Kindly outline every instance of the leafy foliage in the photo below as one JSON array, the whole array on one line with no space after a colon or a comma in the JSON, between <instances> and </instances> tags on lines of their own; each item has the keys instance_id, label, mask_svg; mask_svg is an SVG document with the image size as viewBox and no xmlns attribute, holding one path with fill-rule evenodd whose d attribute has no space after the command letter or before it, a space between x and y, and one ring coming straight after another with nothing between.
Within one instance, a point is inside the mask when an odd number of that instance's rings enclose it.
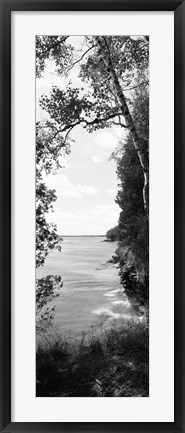
<instances>
[{"instance_id":1,"label":"leafy foliage","mask_svg":"<svg viewBox=\"0 0 185 433\"><path fill-rule=\"evenodd\" d=\"M61 148L65 148L66 152L69 152L69 143L65 144L62 137L54 137L53 133L53 129L51 125L45 123L43 126L39 121L36 126L36 266L37 268L43 265L49 252L55 249L61 252L61 240L57 232L56 225L47 222L47 215L53 208L53 204L57 197L54 190L49 189L43 181L43 171L47 174L56 170L60 167L59 163L59 159ZM37 334L44 333L53 319L54 307L46 307L46 304L53 299L58 296L57 292L62 286L61 276L58 276L49 275L36 281L36 305L37 327Z\"/></svg>"},{"instance_id":2,"label":"leafy foliage","mask_svg":"<svg viewBox=\"0 0 185 433\"><path fill-rule=\"evenodd\" d=\"M66 90L62 90L53 85L50 97L43 95L40 100L40 105L42 109L46 111L49 115L51 120L53 121L52 126L56 127L56 133L58 127L58 132L64 132L79 124L83 120L81 117L82 111L85 115L89 115L89 108L93 105L88 100L86 96L80 95L80 89L76 88L67 87Z\"/></svg>"},{"instance_id":3,"label":"leafy foliage","mask_svg":"<svg viewBox=\"0 0 185 433\"><path fill-rule=\"evenodd\" d=\"M149 45L143 37L139 38L135 40L129 36L108 36L106 38L108 46L104 42L104 52L110 51L113 68L121 83L123 90L129 86L132 82L134 77L139 73L144 76L148 68L149 50ZM91 52L86 62L81 67L81 76L85 82L91 80L91 84L94 89L95 94L100 94L104 100L104 98L108 100L107 91L108 89L108 96L112 91L115 95L115 90L112 84L111 78L101 59L99 57L99 48L97 42L98 37L91 37L91 45L95 47ZM106 89L106 94L104 93Z\"/></svg>"},{"instance_id":4,"label":"leafy foliage","mask_svg":"<svg viewBox=\"0 0 185 433\"><path fill-rule=\"evenodd\" d=\"M143 176L140 163L137 155L133 147L130 135L128 134L125 140L121 142L114 156L117 162L117 173L119 181L119 187L116 201L122 209L119 218L118 232L119 246L117 252L119 256L119 261L121 281L126 290L129 295L136 295L144 302L148 302L149 266L149 223L144 210L143 201ZM139 131L148 140L149 129L148 118L148 94L146 89L145 92L138 92L135 101L133 115Z\"/></svg>"},{"instance_id":5,"label":"leafy foliage","mask_svg":"<svg viewBox=\"0 0 185 433\"><path fill-rule=\"evenodd\" d=\"M48 276L36 280L37 289L36 292L36 300L37 314L36 318L37 332L38 334L42 334L47 332L47 327L52 323L54 316L55 306L50 307L46 307L46 304L59 296L61 288L63 284L60 276L46 275Z\"/></svg>"},{"instance_id":6,"label":"leafy foliage","mask_svg":"<svg viewBox=\"0 0 185 433\"><path fill-rule=\"evenodd\" d=\"M69 45L64 44L68 38L67 36L37 36L36 39L36 74L39 79L42 75L45 69L46 61L49 59L54 59L58 68L58 71L61 72L67 65L68 59L72 56L73 48Z\"/></svg>"},{"instance_id":7,"label":"leafy foliage","mask_svg":"<svg viewBox=\"0 0 185 433\"><path fill-rule=\"evenodd\" d=\"M118 239L118 226L116 226L110 229L106 232L106 236L108 240L115 241Z\"/></svg>"},{"instance_id":8,"label":"leafy foliage","mask_svg":"<svg viewBox=\"0 0 185 433\"><path fill-rule=\"evenodd\" d=\"M58 237L56 231L56 225L47 223L46 219L46 215L52 208L52 204L56 199L55 190L49 190L43 182L37 182L36 193L36 253L36 263L37 267L43 265L46 257L49 251L55 248L58 244ZM60 247L57 248L60 250Z\"/></svg>"},{"instance_id":9,"label":"leafy foliage","mask_svg":"<svg viewBox=\"0 0 185 433\"><path fill-rule=\"evenodd\" d=\"M70 84L65 91L53 86L50 97L43 95L40 102L41 106L48 114L60 131L70 130L75 126L80 123L90 132L94 131L98 129L112 126L115 122L124 128L124 122L117 93L109 72L105 66L99 54L99 49L97 41L97 37L84 37L84 42L85 48L81 51L81 56L77 61L74 50L66 42L61 45L60 49L65 51L65 61L68 66L63 68L61 72L66 76L76 63L80 61L80 68L79 75L83 81L88 83L89 87L88 92L85 92L84 88L76 89ZM136 40L128 36L124 37L115 36L109 36L104 44L104 53L105 57L110 54L114 70L124 91L128 91L130 85L144 85L148 83L148 66L149 54L148 56L149 45L145 38L141 37ZM62 61L63 57L50 50L50 58L54 60L58 72L58 63ZM42 39L42 44L38 38L39 50L39 59L42 58L40 45L49 42ZM131 109L132 106L132 97L130 98L128 93L127 100ZM57 40L61 38L58 35ZM44 57L46 51L43 52Z\"/></svg>"},{"instance_id":10,"label":"leafy foliage","mask_svg":"<svg viewBox=\"0 0 185 433\"><path fill-rule=\"evenodd\" d=\"M53 209L53 203L56 199L55 190L48 189L46 185L43 181L43 169L48 175L54 168L58 168L58 157L60 154L61 146L50 141L50 133L43 131L39 121L36 128L37 131L36 136L36 266L38 267L44 264L45 259L50 251L57 247L60 252L60 245L58 245L59 240L55 225L47 222L46 217L47 213Z\"/></svg>"}]
</instances>

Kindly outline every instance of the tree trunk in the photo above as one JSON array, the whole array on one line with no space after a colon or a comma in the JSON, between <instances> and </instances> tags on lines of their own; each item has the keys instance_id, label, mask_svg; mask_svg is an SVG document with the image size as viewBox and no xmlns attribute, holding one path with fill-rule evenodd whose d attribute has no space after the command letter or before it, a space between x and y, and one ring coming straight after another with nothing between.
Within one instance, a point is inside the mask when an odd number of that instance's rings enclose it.
<instances>
[{"instance_id":1,"label":"tree trunk","mask_svg":"<svg viewBox=\"0 0 185 433\"><path fill-rule=\"evenodd\" d=\"M120 106L123 116L125 120L125 123L131 134L133 141L134 146L140 161L141 166L143 173L144 178L143 197L144 207L147 217L149 217L149 161L148 144L146 140L138 136L133 120L119 81L112 64L110 52L108 43L105 37L101 38L100 36L97 40L99 47L99 53L113 81L117 96L120 102L121 106Z\"/></svg>"}]
</instances>

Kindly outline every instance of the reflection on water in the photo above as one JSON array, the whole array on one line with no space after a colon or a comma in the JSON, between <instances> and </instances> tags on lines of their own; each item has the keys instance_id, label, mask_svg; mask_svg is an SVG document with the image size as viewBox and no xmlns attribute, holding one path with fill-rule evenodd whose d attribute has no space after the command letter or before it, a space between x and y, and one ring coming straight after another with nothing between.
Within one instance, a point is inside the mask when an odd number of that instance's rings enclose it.
<instances>
[{"instance_id":1,"label":"reflection on water","mask_svg":"<svg viewBox=\"0 0 185 433\"><path fill-rule=\"evenodd\" d=\"M101 237L64 237L63 240L61 253L55 251L47 257L44 267L37 269L37 279L49 274L56 275L61 275L63 280L63 285L60 296L54 302L56 307L55 312L55 325L62 330L64 334L70 334L70 336L77 336L84 332L92 332L92 326L94 330L100 326L109 327L113 321L117 323L129 318L137 313L138 308L137 303L135 305L129 301L119 281L118 269L114 264L106 262L111 258L115 251L116 247L116 243L102 242L105 238Z\"/></svg>"}]
</instances>

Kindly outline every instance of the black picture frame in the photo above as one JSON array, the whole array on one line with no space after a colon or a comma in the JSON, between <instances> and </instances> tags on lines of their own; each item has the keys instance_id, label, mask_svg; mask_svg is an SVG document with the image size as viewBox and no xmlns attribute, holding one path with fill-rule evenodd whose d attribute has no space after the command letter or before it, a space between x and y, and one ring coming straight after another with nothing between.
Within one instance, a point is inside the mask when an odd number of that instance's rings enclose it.
<instances>
[{"instance_id":1,"label":"black picture frame","mask_svg":"<svg viewBox=\"0 0 185 433\"><path fill-rule=\"evenodd\" d=\"M82 431L87 432L117 431L124 432L185 432L185 358L184 354L185 348L184 340L185 320L184 290L185 274L185 266L183 269L183 260L185 256L185 229L184 212L185 200L184 195L185 177L183 173L183 167L185 170L185 151L184 147L185 127L183 123L185 96L185 1L175 0L132 0L126 1L122 0L88 1L61 0L19 1L0 0L1 58L0 64L1 68L0 82L1 86L0 109L0 128L1 134L0 157L0 171L1 175L0 188L0 271L1 284L0 291L0 306L1 312L0 333L0 432L66 432ZM175 307L175 391L174 395L175 407L174 422L152 423L133 422L127 423L59 423L11 422L11 11L54 11L56 10L91 11L119 11L174 11L175 23L175 162L174 166L175 172Z\"/></svg>"}]
</instances>

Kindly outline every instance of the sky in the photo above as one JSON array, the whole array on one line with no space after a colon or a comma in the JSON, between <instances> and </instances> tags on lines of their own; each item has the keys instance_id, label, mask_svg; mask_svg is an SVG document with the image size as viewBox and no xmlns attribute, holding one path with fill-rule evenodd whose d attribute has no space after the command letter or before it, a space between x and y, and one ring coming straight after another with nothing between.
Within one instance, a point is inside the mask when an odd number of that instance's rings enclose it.
<instances>
[{"instance_id":1,"label":"sky","mask_svg":"<svg viewBox=\"0 0 185 433\"><path fill-rule=\"evenodd\" d=\"M60 161L63 168L59 169L56 174L43 175L44 180L49 188L56 189L57 201L53 204L54 211L47 216L48 221L57 224L58 232L61 235L105 235L106 231L117 224L119 216L120 210L119 206L115 203L115 199L117 191L117 185L116 166L115 161L110 160L110 155L115 148L119 138L118 128L99 130L90 134L81 126L77 126L71 133L71 137L74 141L71 145L71 153L68 155L62 155ZM37 79L36 88L36 116L38 120L46 117L44 112L39 108L39 98L42 93L49 94L52 84L65 88L67 79L63 78L61 84L61 78L54 74L54 62L48 62L43 78ZM81 84L77 76L78 70L77 66L75 72L73 69L70 78L76 86Z\"/></svg>"}]
</instances>

